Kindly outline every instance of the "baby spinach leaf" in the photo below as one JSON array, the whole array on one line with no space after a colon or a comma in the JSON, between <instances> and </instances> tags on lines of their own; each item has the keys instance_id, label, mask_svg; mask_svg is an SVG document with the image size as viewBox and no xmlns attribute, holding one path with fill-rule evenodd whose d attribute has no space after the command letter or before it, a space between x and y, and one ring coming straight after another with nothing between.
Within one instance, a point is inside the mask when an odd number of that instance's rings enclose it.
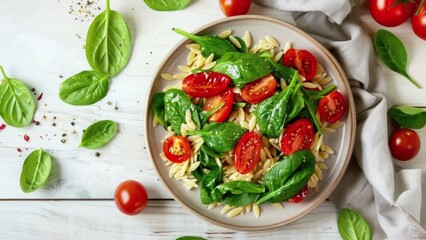
<instances>
[{"instance_id":1,"label":"baby spinach leaf","mask_svg":"<svg viewBox=\"0 0 426 240\"><path fill-rule=\"evenodd\" d=\"M215 58L216 59L224 55L225 53L230 52L236 52L238 51L232 43L226 39L223 39L217 36L208 35L200 36L193 34L187 32L177 28L173 28L173 30L177 33L182 35L194 41L199 44L201 48L201 52L204 57L208 57L209 55L213 53Z\"/></svg>"},{"instance_id":2,"label":"baby spinach leaf","mask_svg":"<svg viewBox=\"0 0 426 240\"><path fill-rule=\"evenodd\" d=\"M390 115L401 127L415 129L419 129L423 128L426 124L426 111L422 110L422 109L410 106L394 106L387 111Z\"/></svg>"},{"instance_id":3,"label":"baby spinach leaf","mask_svg":"<svg viewBox=\"0 0 426 240\"><path fill-rule=\"evenodd\" d=\"M340 210L338 217L338 226L339 232L343 240L371 240L371 232L370 228L368 224L360 214L350 209L344 208Z\"/></svg>"},{"instance_id":4,"label":"baby spinach leaf","mask_svg":"<svg viewBox=\"0 0 426 240\"><path fill-rule=\"evenodd\" d=\"M214 201L218 202L232 206L245 206L254 202L255 202L260 195L260 193L264 193L265 189L264 185L261 185L254 183L243 181L231 181L229 182L223 183L219 185L213 190L212 195Z\"/></svg>"},{"instance_id":5,"label":"baby spinach leaf","mask_svg":"<svg viewBox=\"0 0 426 240\"><path fill-rule=\"evenodd\" d=\"M85 147L91 149L95 149L100 147L104 145L110 141L116 134L117 128L117 123L113 121L109 120L104 120L96 122L95 123L91 125L84 131L81 142L80 146Z\"/></svg>"},{"instance_id":6,"label":"baby spinach leaf","mask_svg":"<svg viewBox=\"0 0 426 240\"><path fill-rule=\"evenodd\" d=\"M62 83L59 90L59 95L60 99L69 104L74 105L89 105L97 102L105 97L108 91L108 80L106 76L98 73L94 71L83 71L69 78Z\"/></svg>"},{"instance_id":7,"label":"baby spinach leaf","mask_svg":"<svg viewBox=\"0 0 426 240\"><path fill-rule=\"evenodd\" d=\"M267 75L272 72L272 67L266 59L259 56L255 54L249 53L227 52L219 59L214 67L213 66L213 71L217 72L222 73L230 77L233 83L236 87L241 88L247 83L252 82L261 78Z\"/></svg>"},{"instance_id":8,"label":"baby spinach leaf","mask_svg":"<svg viewBox=\"0 0 426 240\"><path fill-rule=\"evenodd\" d=\"M185 120L186 112L189 109L192 115L192 119L199 128L201 124L200 119L197 108L191 101L187 94L181 90L177 89L170 89L166 91L164 97L164 101L165 115L167 120L170 124L174 131L175 132L180 135L181 133L181 125L186 123L186 118Z\"/></svg>"},{"instance_id":9,"label":"baby spinach leaf","mask_svg":"<svg viewBox=\"0 0 426 240\"><path fill-rule=\"evenodd\" d=\"M259 205L266 202L282 202L288 200L299 192L307 183L314 172L315 168L315 156L308 150L301 150L291 155L286 157L272 167L267 173L264 178L264 184L268 190L265 194L262 194L260 199L255 202Z\"/></svg>"},{"instance_id":10,"label":"baby spinach leaf","mask_svg":"<svg viewBox=\"0 0 426 240\"><path fill-rule=\"evenodd\" d=\"M245 181L228 181L230 182L223 183L217 186L216 187L217 190L223 195L229 192L230 193L234 194L251 193L261 193L265 192L265 186L263 185Z\"/></svg>"},{"instance_id":11,"label":"baby spinach leaf","mask_svg":"<svg viewBox=\"0 0 426 240\"><path fill-rule=\"evenodd\" d=\"M407 78L411 82L418 88L422 88L415 80L411 78L407 72L407 54L406 49L400 39L399 39L392 33L384 29L380 29L375 33L374 38L374 43L376 52L379 57L387 67L396 72Z\"/></svg>"},{"instance_id":12,"label":"baby spinach leaf","mask_svg":"<svg viewBox=\"0 0 426 240\"><path fill-rule=\"evenodd\" d=\"M214 168L202 178L200 190L200 198L202 203L206 205L207 205L213 202L213 199L211 195L212 192L215 187L222 182L222 168L223 167L215 165L217 166Z\"/></svg>"},{"instance_id":13,"label":"baby spinach leaf","mask_svg":"<svg viewBox=\"0 0 426 240\"><path fill-rule=\"evenodd\" d=\"M192 0L160 0L162 1L156 0L144 0L147 6L154 10L159 11L173 11L182 9L186 7L191 1Z\"/></svg>"},{"instance_id":14,"label":"baby spinach leaf","mask_svg":"<svg viewBox=\"0 0 426 240\"><path fill-rule=\"evenodd\" d=\"M40 149L33 151L25 160L23 165L21 174L20 179L20 184L22 191L26 193L35 191L39 188L45 183L49 176L51 171L51 158L49 154L44 151L41 147Z\"/></svg>"},{"instance_id":15,"label":"baby spinach leaf","mask_svg":"<svg viewBox=\"0 0 426 240\"><path fill-rule=\"evenodd\" d=\"M275 62L270 58L265 58L268 60L272 67L272 72L275 78L277 79L281 79L281 78L285 80L287 84L290 84L295 78L299 79L299 76L298 71L292 68L287 67L281 64Z\"/></svg>"},{"instance_id":16,"label":"baby spinach leaf","mask_svg":"<svg viewBox=\"0 0 426 240\"><path fill-rule=\"evenodd\" d=\"M163 92L159 92L161 93L157 93L153 96L151 105L155 115L155 117L157 120L162 126L167 127L169 124L166 119L165 116L164 96L166 94Z\"/></svg>"},{"instance_id":17,"label":"baby spinach leaf","mask_svg":"<svg viewBox=\"0 0 426 240\"><path fill-rule=\"evenodd\" d=\"M182 236L184 237L180 237L175 240L208 240L206 239L201 237L191 236Z\"/></svg>"},{"instance_id":18,"label":"baby spinach leaf","mask_svg":"<svg viewBox=\"0 0 426 240\"><path fill-rule=\"evenodd\" d=\"M219 153L223 153L229 151L234 148L237 143L242 136L244 134L245 130L236 124L231 122L224 123L212 123L206 126L201 130L194 132L199 135L203 138L205 144L212 150Z\"/></svg>"},{"instance_id":19,"label":"baby spinach leaf","mask_svg":"<svg viewBox=\"0 0 426 240\"><path fill-rule=\"evenodd\" d=\"M26 86L20 81L16 79L10 78L6 75L2 66L0 66L0 69L3 76L4 80L0 85L0 114L5 122L9 125L15 127L21 128L28 125L32 122L33 118L36 108L35 102L32 95Z\"/></svg>"},{"instance_id":20,"label":"baby spinach leaf","mask_svg":"<svg viewBox=\"0 0 426 240\"><path fill-rule=\"evenodd\" d=\"M90 26L87 34L86 45L86 56L89 63L93 70L104 75L111 77L115 75L124 68L130 58L131 44L131 35L127 25L121 14L110 9L109 0L107 0L106 9L101 14L96 17Z\"/></svg>"},{"instance_id":21,"label":"baby spinach leaf","mask_svg":"<svg viewBox=\"0 0 426 240\"><path fill-rule=\"evenodd\" d=\"M203 166L207 168L213 168L218 165L216 163L216 162L214 158L216 157L220 157L220 155L211 150L209 147L203 144L200 149L199 154L199 160L202 165Z\"/></svg>"}]
</instances>

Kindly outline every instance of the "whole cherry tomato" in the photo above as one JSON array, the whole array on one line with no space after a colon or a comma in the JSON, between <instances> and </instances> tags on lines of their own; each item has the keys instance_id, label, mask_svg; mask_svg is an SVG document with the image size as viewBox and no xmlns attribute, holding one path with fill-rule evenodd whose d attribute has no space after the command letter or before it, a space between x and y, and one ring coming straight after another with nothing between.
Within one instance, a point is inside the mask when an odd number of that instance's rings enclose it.
<instances>
[{"instance_id":1,"label":"whole cherry tomato","mask_svg":"<svg viewBox=\"0 0 426 240\"><path fill-rule=\"evenodd\" d=\"M251 0L219 0L219 2L222 12L227 16L243 15L248 13L251 4Z\"/></svg>"},{"instance_id":2,"label":"whole cherry tomato","mask_svg":"<svg viewBox=\"0 0 426 240\"><path fill-rule=\"evenodd\" d=\"M424 40L426 40L426 4L423 4L418 11L418 13L416 12L417 13L413 15L411 21L411 26L415 34L420 38Z\"/></svg>"},{"instance_id":3,"label":"whole cherry tomato","mask_svg":"<svg viewBox=\"0 0 426 240\"><path fill-rule=\"evenodd\" d=\"M118 209L125 214L130 215L134 215L138 214L143 211L147 204L148 200L148 194L144 186L140 183L134 180L126 180L118 185L115 191L114 198L115 203Z\"/></svg>"},{"instance_id":4,"label":"whole cherry tomato","mask_svg":"<svg viewBox=\"0 0 426 240\"><path fill-rule=\"evenodd\" d=\"M375 21L381 25L388 27L394 27L400 25L406 21L411 16L413 12L415 7L415 2L408 0L369 0L369 10L372 17Z\"/></svg>"},{"instance_id":5,"label":"whole cherry tomato","mask_svg":"<svg viewBox=\"0 0 426 240\"><path fill-rule=\"evenodd\" d=\"M389 139L389 146L393 157L399 160L405 161L413 159L418 153L420 149L420 139L418 135L415 131L410 129L401 128L394 131L391 135Z\"/></svg>"}]
</instances>

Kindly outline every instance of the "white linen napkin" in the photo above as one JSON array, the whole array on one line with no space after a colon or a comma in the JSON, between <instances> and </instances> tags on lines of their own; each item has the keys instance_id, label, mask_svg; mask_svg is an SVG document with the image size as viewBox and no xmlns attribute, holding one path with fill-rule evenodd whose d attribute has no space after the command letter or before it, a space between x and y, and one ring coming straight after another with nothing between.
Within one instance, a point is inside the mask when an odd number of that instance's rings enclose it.
<instances>
[{"instance_id":1,"label":"white linen napkin","mask_svg":"<svg viewBox=\"0 0 426 240\"><path fill-rule=\"evenodd\" d=\"M357 117L357 133L353 158L341 182L330 197L338 206L351 208L361 213L370 225L372 231L373 239L426 239L426 169L401 169L395 165L389 151L387 140L389 135L387 109L394 104L386 102L386 82L382 73L375 54L371 39L361 27L358 21L357 5L362 1L335 0L253 0L259 4L276 8L286 11L291 11L297 26L310 34L327 47L341 64L350 82L356 105Z\"/></svg>"}]
</instances>

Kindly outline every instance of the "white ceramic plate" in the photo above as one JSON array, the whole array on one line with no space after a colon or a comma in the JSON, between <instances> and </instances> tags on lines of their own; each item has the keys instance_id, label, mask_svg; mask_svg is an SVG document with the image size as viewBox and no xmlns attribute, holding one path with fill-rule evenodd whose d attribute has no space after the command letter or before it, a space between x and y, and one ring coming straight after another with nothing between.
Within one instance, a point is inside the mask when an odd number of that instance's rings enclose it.
<instances>
[{"instance_id":1,"label":"white ceramic plate","mask_svg":"<svg viewBox=\"0 0 426 240\"><path fill-rule=\"evenodd\" d=\"M177 65L186 65L186 60L189 50L184 46L191 41L185 40L178 43L168 54L153 76L147 102L146 129L146 134L149 152L159 176L177 201L192 212L205 220L223 227L242 230L256 230L272 228L292 222L300 218L319 205L328 197L335 188L346 170L352 152L355 134L355 110L351 90L345 75L337 62L328 50L310 36L294 26L282 21L262 16L246 15L215 21L193 32L197 34L217 34L228 29L233 30L232 35L243 36L246 30L251 33L254 44L267 35L275 37L283 48L286 42L290 42L294 48L307 49L316 57L318 62L322 65L329 76L331 76L338 90L345 96L349 109L344 121L344 126L334 133L325 135L324 140L336 153L325 161L329 168L324 174L324 179L319 182L319 192L312 191L304 201L298 204L286 203L284 209L278 209L270 204L261 205L261 215L258 219L251 212L231 218L227 218L226 214L220 214L221 207L217 207L211 210L201 203L198 189L189 191L185 189L182 182L168 177L169 168L159 156L162 151L161 139L165 137L166 131L161 127L152 128L152 123L154 115L150 104L153 94L162 91L164 87L172 83L161 78L160 74L165 72L172 73L178 72Z\"/></svg>"}]
</instances>

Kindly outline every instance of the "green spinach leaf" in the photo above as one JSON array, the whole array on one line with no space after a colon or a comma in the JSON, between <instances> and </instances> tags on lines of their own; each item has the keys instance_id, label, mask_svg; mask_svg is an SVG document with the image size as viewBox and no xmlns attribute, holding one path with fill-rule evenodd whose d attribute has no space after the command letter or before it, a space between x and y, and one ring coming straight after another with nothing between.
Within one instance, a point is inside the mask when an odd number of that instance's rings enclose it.
<instances>
[{"instance_id":1,"label":"green spinach leaf","mask_svg":"<svg viewBox=\"0 0 426 240\"><path fill-rule=\"evenodd\" d=\"M153 96L151 105L154 112L155 117L160 124L164 127L170 126L166 119L164 101L164 97L165 93L163 92L159 92L161 93L157 93Z\"/></svg>"},{"instance_id":2,"label":"green spinach leaf","mask_svg":"<svg viewBox=\"0 0 426 240\"><path fill-rule=\"evenodd\" d=\"M201 185L200 190L200 198L202 203L206 205L207 205L213 202L212 193L213 189L222 182L222 172L223 174L222 166L217 166L216 164L216 167L212 169L209 173L205 174L200 184Z\"/></svg>"},{"instance_id":3,"label":"green spinach leaf","mask_svg":"<svg viewBox=\"0 0 426 240\"><path fill-rule=\"evenodd\" d=\"M201 130L194 132L199 135L203 138L205 144L212 150L219 153L223 153L232 150L235 146L244 133L246 131L236 124L231 122L224 123L212 123L206 126Z\"/></svg>"},{"instance_id":4,"label":"green spinach leaf","mask_svg":"<svg viewBox=\"0 0 426 240\"><path fill-rule=\"evenodd\" d=\"M181 90L177 89L170 89L166 91L164 97L164 101L165 115L167 120L170 124L174 131L175 132L180 135L181 133L181 125L186 123L186 111L189 109L192 115L192 119L199 128L201 124L200 119L197 108L191 101L187 94Z\"/></svg>"},{"instance_id":5,"label":"green spinach leaf","mask_svg":"<svg viewBox=\"0 0 426 240\"><path fill-rule=\"evenodd\" d=\"M100 147L104 145L110 141L116 134L117 128L117 123L113 121L109 120L102 120L97 122L96 122L91 125L84 131L81 142L80 146L85 147L91 149L95 149Z\"/></svg>"},{"instance_id":6,"label":"green spinach leaf","mask_svg":"<svg viewBox=\"0 0 426 240\"><path fill-rule=\"evenodd\" d=\"M52 161L50 155L44 151L41 147L40 149L33 151L25 160L23 165L21 174L20 179L20 184L22 191L26 193L35 191L43 185L49 177L51 170Z\"/></svg>"},{"instance_id":7,"label":"green spinach leaf","mask_svg":"<svg viewBox=\"0 0 426 240\"><path fill-rule=\"evenodd\" d=\"M419 129L423 128L426 124L426 111L422 110L422 109L410 106L394 106L388 110L388 112L393 119L401 126L405 128L418 129Z\"/></svg>"},{"instance_id":8,"label":"green spinach leaf","mask_svg":"<svg viewBox=\"0 0 426 240\"><path fill-rule=\"evenodd\" d=\"M282 202L288 200L299 192L307 183L314 172L315 168L315 156L308 150L301 150L283 159L272 167L267 173L264 178L264 183L268 191L264 194L261 197L257 202L258 205L267 202Z\"/></svg>"},{"instance_id":9,"label":"green spinach leaf","mask_svg":"<svg viewBox=\"0 0 426 240\"><path fill-rule=\"evenodd\" d=\"M201 237L191 236L183 236L185 237L180 237L175 240L208 240L206 239Z\"/></svg>"},{"instance_id":10,"label":"green spinach leaf","mask_svg":"<svg viewBox=\"0 0 426 240\"><path fill-rule=\"evenodd\" d=\"M93 70L104 75L111 77L115 75L124 68L130 58L131 44L131 35L127 25L121 14L110 9L110 5L109 0L107 0L106 9L101 14L96 17L90 26L87 34L86 45L86 56L89 63Z\"/></svg>"},{"instance_id":11,"label":"green spinach leaf","mask_svg":"<svg viewBox=\"0 0 426 240\"><path fill-rule=\"evenodd\" d=\"M210 169L215 168L213 167L217 166L216 162L214 158L216 157L220 157L220 155L216 153L212 150L206 145L203 144L200 149L199 154L199 160L202 165L203 166Z\"/></svg>"},{"instance_id":12,"label":"green spinach leaf","mask_svg":"<svg viewBox=\"0 0 426 240\"><path fill-rule=\"evenodd\" d=\"M243 181L231 181L229 182L223 183L219 185L214 189L212 193L212 197L214 201L219 202L232 206L245 206L254 202L259 198L260 194L265 191L265 186L254 183Z\"/></svg>"},{"instance_id":13,"label":"green spinach leaf","mask_svg":"<svg viewBox=\"0 0 426 240\"><path fill-rule=\"evenodd\" d=\"M20 81L16 79L10 78L6 75L2 66L0 66L0 70L3 76L4 80L0 85L0 115L7 124L11 126L21 128L31 124L35 113L36 107L35 102L32 95L26 86Z\"/></svg>"},{"instance_id":14,"label":"green spinach leaf","mask_svg":"<svg viewBox=\"0 0 426 240\"><path fill-rule=\"evenodd\" d=\"M339 232L343 240L371 240L371 232L370 228L368 224L360 214L350 209L344 208L340 210L338 217L338 226Z\"/></svg>"},{"instance_id":15,"label":"green spinach leaf","mask_svg":"<svg viewBox=\"0 0 426 240\"><path fill-rule=\"evenodd\" d=\"M182 35L194 41L199 44L201 48L201 52L204 57L209 57L213 52L215 60L216 59L222 57L225 53L230 52L236 52L238 51L232 43L226 39L223 39L217 36L208 35L200 36L193 34L187 32L177 28L173 28L173 30L177 33Z\"/></svg>"},{"instance_id":16,"label":"green spinach leaf","mask_svg":"<svg viewBox=\"0 0 426 240\"><path fill-rule=\"evenodd\" d=\"M144 0L147 6L154 10L159 11L173 11L182 9L186 7L191 1L192 0L160 0L162 1L156 0Z\"/></svg>"},{"instance_id":17,"label":"green spinach leaf","mask_svg":"<svg viewBox=\"0 0 426 240\"><path fill-rule=\"evenodd\" d=\"M98 73L94 71L83 71L69 78L62 83L59 90L59 95L60 99L69 104L74 105L89 105L97 102L105 97L108 91L108 80L106 76Z\"/></svg>"},{"instance_id":18,"label":"green spinach leaf","mask_svg":"<svg viewBox=\"0 0 426 240\"><path fill-rule=\"evenodd\" d=\"M213 68L213 71L217 72L222 73L230 77L233 83L236 87L241 88L246 84L252 82L261 78L272 72L272 68L268 60L259 56L255 54L249 53L231 52L227 52L218 60L216 64Z\"/></svg>"},{"instance_id":19,"label":"green spinach leaf","mask_svg":"<svg viewBox=\"0 0 426 240\"><path fill-rule=\"evenodd\" d=\"M381 29L375 33L374 38L374 43L376 52L379 57L388 68L400 74L405 77L411 82L418 88L422 88L415 80L411 78L407 72L407 54L406 49L400 39L397 38L394 34L389 31Z\"/></svg>"}]
</instances>

